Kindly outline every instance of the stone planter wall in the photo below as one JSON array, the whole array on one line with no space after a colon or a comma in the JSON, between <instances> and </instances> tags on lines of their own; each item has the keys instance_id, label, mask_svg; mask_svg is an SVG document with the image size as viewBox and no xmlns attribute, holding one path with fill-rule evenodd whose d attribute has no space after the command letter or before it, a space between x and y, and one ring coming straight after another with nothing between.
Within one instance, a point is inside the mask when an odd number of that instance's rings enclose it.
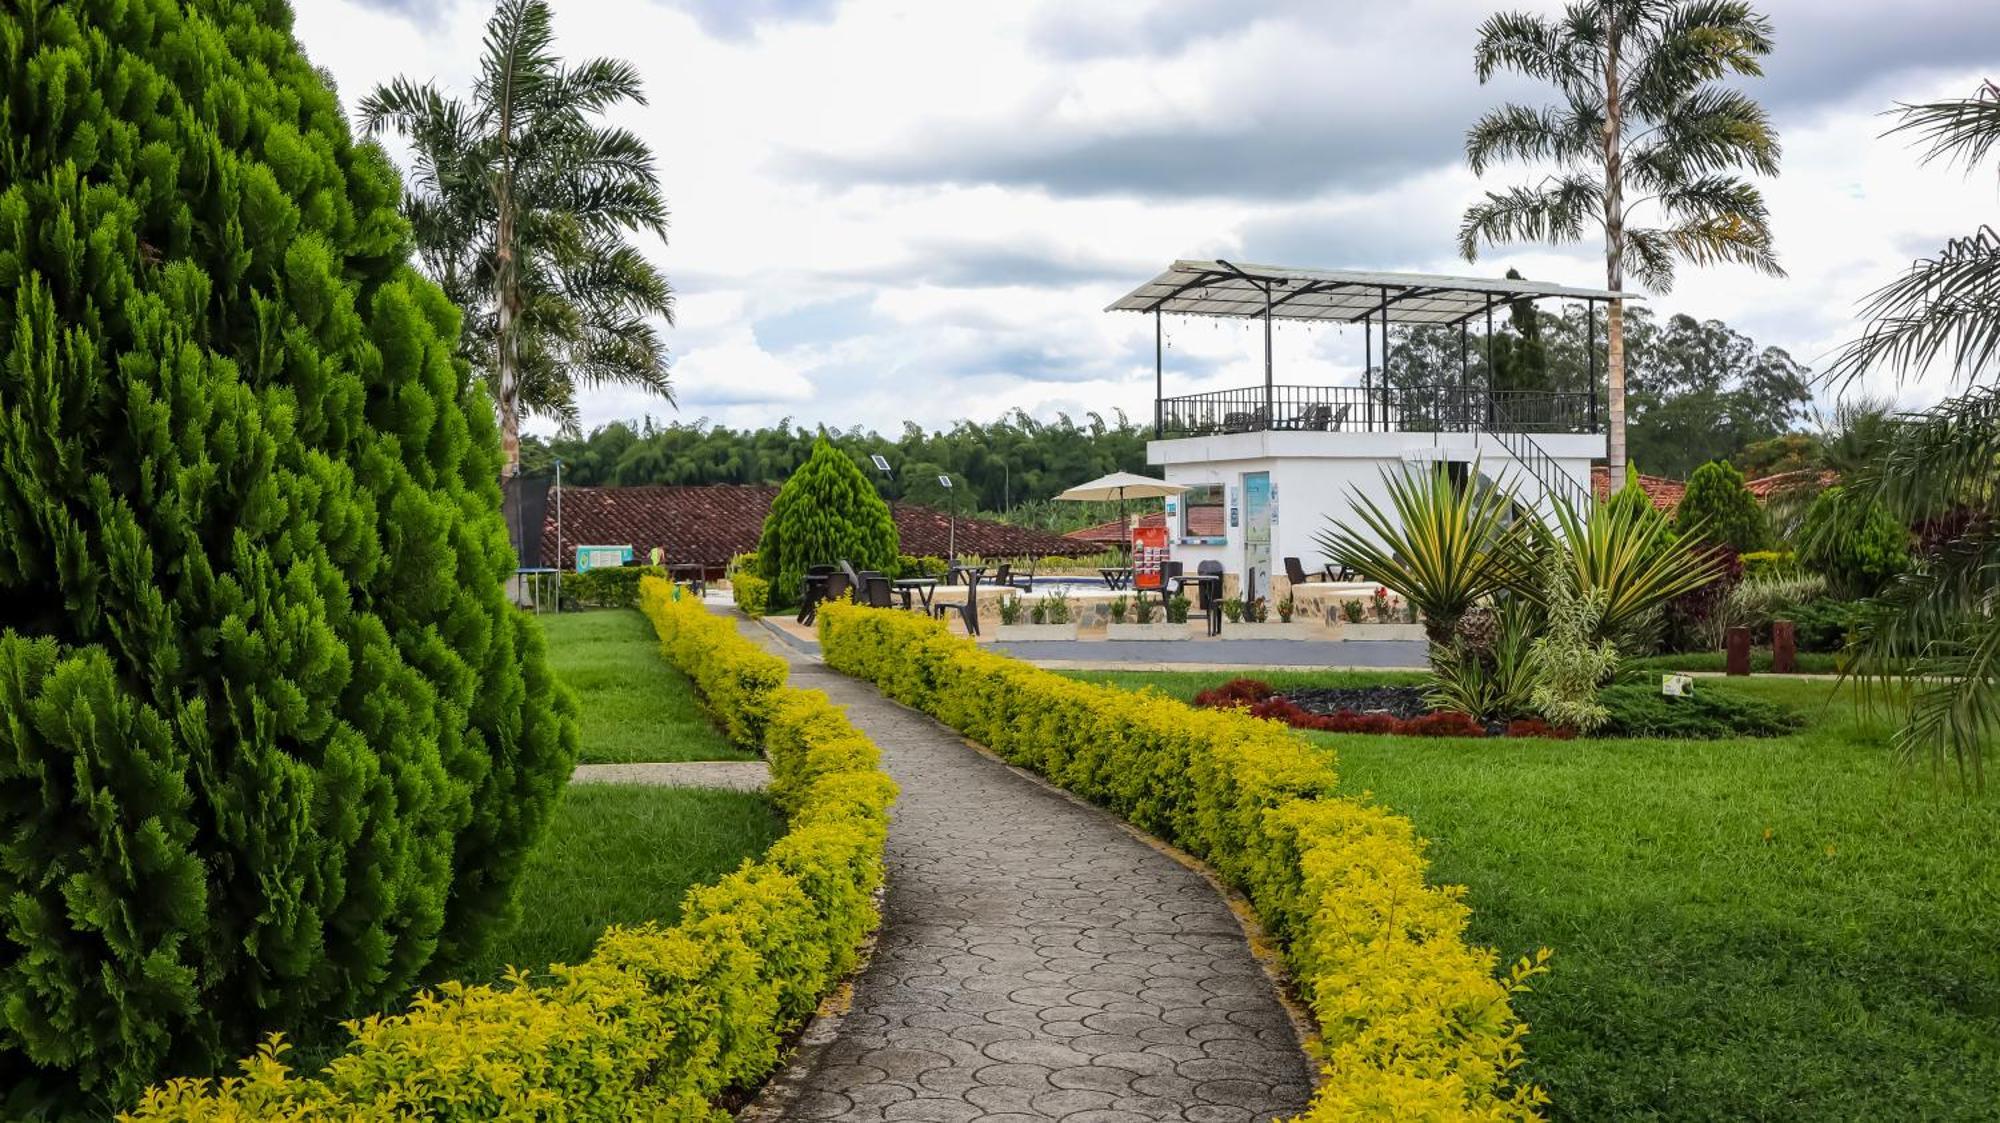
<instances>
[{"instance_id":1,"label":"stone planter wall","mask_svg":"<svg viewBox=\"0 0 2000 1123\"><path fill-rule=\"evenodd\" d=\"M1184 640L1190 637L1189 625L1155 622L1148 624L1125 623L1108 625L1106 639L1111 640Z\"/></svg>"},{"instance_id":2,"label":"stone planter wall","mask_svg":"<svg viewBox=\"0 0 2000 1123\"><path fill-rule=\"evenodd\" d=\"M1372 623L1354 624L1343 623L1338 630L1338 638L1344 641L1372 641L1379 640L1424 641L1428 638L1423 624L1376 624Z\"/></svg>"},{"instance_id":3,"label":"stone planter wall","mask_svg":"<svg viewBox=\"0 0 2000 1123\"><path fill-rule=\"evenodd\" d=\"M1078 634L1078 625L1072 622L1060 624L1033 624L997 625L992 630L995 641L1008 642L1076 640Z\"/></svg>"}]
</instances>

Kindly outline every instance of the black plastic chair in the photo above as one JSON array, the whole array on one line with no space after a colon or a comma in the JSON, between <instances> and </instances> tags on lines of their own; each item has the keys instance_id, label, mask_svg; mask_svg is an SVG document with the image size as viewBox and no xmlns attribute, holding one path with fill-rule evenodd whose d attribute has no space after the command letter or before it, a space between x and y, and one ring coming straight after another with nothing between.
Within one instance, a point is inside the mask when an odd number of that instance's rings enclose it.
<instances>
[{"instance_id":1,"label":"black plastic chair","mask_svg":"<svg viewBox=\"0 0 2000 1123\"><path fill-rule=\"evenodd\" d=\"M963 574L967 591L966 599L962 604L942 603L933 604L932 612L937 619L945 619L949 613L956 612L960 614L964 627L969 635L976 636L980 634L978 617L977 590L980 579L978 573L967 571Z\"/></svg>"},{"instance_id":2,"label":"black plastic chair","mask_svg":"<svg viewBox=\"0 0 2000 1123\"><path fill-rule=\"evenodd\" d=\"M1283 563L1287 578L1292 586L1302 586L1314 580L1331 580L1331 575L1323 570L1319 575L1310 575L1305 572L1300 559L1296 557L1284 557Z\"/></svg>"},{"instance_id":3,"label":"black plastic chair","mask_svg":"<svg viewBox=\"0 0 2000 1123\"><path fill-rule=\"evenodd\" d=\"M1197 576L1212 579L1200 581L1198 589L1198 606L1208 618L1209 635L1220 635L1222 620L1221 603L1223 599L1221 593L1224 568L1220 561L1209 560L1198 563Z\"/></svg>"},{"instance_id":4,"label":"black plastic chair","mask_svg":"<svg viewBox=\"0 0 2000 1123\"><path fill-rule=\"evenodd\" d=\"M875 571L862 571L859 575L856 598L858 603L868 607L885 608L893 607L893 593L890 579L885 575Z\"/></svg>"}]
</instances>

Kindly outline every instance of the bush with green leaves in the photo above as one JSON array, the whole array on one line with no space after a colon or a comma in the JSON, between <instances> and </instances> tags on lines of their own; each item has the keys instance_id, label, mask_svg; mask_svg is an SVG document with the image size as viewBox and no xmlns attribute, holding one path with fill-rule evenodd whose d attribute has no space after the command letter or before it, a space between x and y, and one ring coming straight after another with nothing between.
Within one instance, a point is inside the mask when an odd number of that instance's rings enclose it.
<instances>
[{"instance_id":1,"label":"bush with green leaves","mask_svg":"<svg viewBox=\"0 0 2000 1123\"><path fill-rule=\"evenodd\" d=\"M1740 553L1762 550L1769 544L1770 534L1765 515L1755 496L1747 489L1741 472L1726 461L1713 461L1698 468L1690 479L1685 493L1674 514L1675 530L1683 536L1695 536L1712 545L1726 546Z\"/></svg>"},{"instance_id":2,"label":"bush with green leaves","mask_svg":"<svg viewBox=\"0 0 2000 1123\"><path fill-rule=\"evenodd\" d=\"M816 441L811 454L783 485L766 518L756 553L762 577L771 583L770 605L774 608L798 602L807 568L814 565L850 562L857 571L895 572L898 560L898 534L888 506L850 458L823 438Z\"/></svg>"},{"instance_id":3,"label":"bush with green leaves","mask_svg":"<svg viewBox=\"0 0 2000 1123\"><path fill-rule=\"evenodd\" d=\"M288 7L270 0L30 0L0 7L0 292L0 901L0 1083L16 1098L103 1117L159 1076L214 1071L269 1031L311 1029L401 1000L412 983L470 957L507 921L518 875L565 783L576 751L573 705L551 675L537 625L505 600L513 560L500 514L500 457L492 404L453 356L460 313L410 268L398 179L380 149L354 144L338 101L292 39Z\"/></svg>"},{"instance_id":4,"label":"bush with green leaves","mask_svg":"<svg viewBox=\"0 0 2000 1123\"><path fill-rule=\"evenodd\" d=\"M1804 718L1791 708L1740 694L1704 681L1697 682L1693 693L1679 697L1664 696L1657 675L1639 681L1618 683L1599 691L1598 700L1608 711L1608 720L1599 732L1601 736L1698 740L1713 740L1740 737L1775 737L1795 732L1804 726Z\"/></svg>"},{"instance_id":5,"label":"bush with green leaves","mask_svg":"<svg viewBox=\"0 0 2000 1123\"><path fill-rule=\"evenodd\" d=\"M1808 570L1823 575L1836 595L1848 597L1870 597L1911 567L1913 536L1882 504L1838 486L1826 489L1809 505L1801 527L1799 560Z\"/></svg>"},{"instance_id":6,"label":"bush with green leaves","mask_svg":"<svg viewBox=\"0 0 2000 1123\"><path fill-rule=\"evenodd\" d=\"M1548 566L1544 581L1544 622L1529 647L1528 663L1533 682L1529 702L1534 710L1554 725L1590 734L1607 722L1610 713L1598 699L1599 688L1615 672L1619 658L1618 645L1598 634L1609 593L1603 588L1579 589L1575 584L1573 567L1560 564Z\"/></svg>"},{"instance_id":7,"label":"bush with green leaves","mask_svg":"<svg viewBox=\"0 0 2000 1123\"><path fill-rule=\"evenodd\" d=\"M604 608L636 608L640 580L646 575L666 579L669 575L665 567L627 565L599 567L584 572L564 575L562 588L563 600L583 607Z\"/></svg>"}]
</instances>

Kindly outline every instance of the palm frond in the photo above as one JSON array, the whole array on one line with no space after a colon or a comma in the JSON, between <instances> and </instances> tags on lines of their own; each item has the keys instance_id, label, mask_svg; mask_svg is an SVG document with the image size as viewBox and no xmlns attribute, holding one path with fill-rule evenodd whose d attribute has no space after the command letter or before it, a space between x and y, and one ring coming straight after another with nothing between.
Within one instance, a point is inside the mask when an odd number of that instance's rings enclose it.
<instances>
[{"instance_id":1,"label":"palm frond","mask_svg":"<svg viewBox=\"0 0 2000 1123\"><path fill-rule=\"evenodd\" d=\"M1730 75L1755 76L1763 74L1761 60L1773 50L1773 24L1743 0L1682 0L1660 6L1654 18L1627 20L1640 49L1626 81L1628 103L1639 116L1667 117L1689 90Z\"/></svg>"},{"instance_id":2,"label":"palm frond","mask_svg":"<svg viewBox=\"0 0 2000 1123\"><path fill-rule=\"evenodd\" d=\"M1467 161L1475 174L1483 174L1491 164L1510 160L1528 162L1552 159L1567 161L1587 157L1602 127L1602 106L1572 106L1563 111L1549 106L1540 109L1509 103L1482 115L1466 136Z\"/></svg>"},{"instance_id":3,"label":"palm frond","mask_svg":"<svg viewBox=\"0 0 2000 1123\"><path fill-rule=\"evenodd\" d=\"M1886 368L1900 378L1924 374L1944 359L1954 380L1970 381L2000 370L2000 233L1988 225L1971 236L1952 240L1938 256L1916 262L1900 277L1872 293L1864 302L1863 313L1868 323L1861 336L1844 347L1827 369L1826 379L1848 381L1870 370Z\"/></svg>"},{"instance_id":4,"label":"palm frond","mask_svg":"<svg viewBox=\"0 0 2000 1123\"><path fill-rule=\"evenodd\" d=\"M1543 551L1574 567L1575 588L1585 596L1603 595L1603 608L1597 624L1603 637L1618 636L1640 623L1647 615L1674 598L1713 583L1719 574L1700 546L1699 534L1675 534L1665 518L1648 504L1623 502L1595 503L1583 514L1565 501L1555 503L1555 522L1562 539L1561 549Z\"/></svg>"},{"instance_id":5,"label":"palm frond","mask_svg":"<svg viewBox=\"0 0 2000 1123\"><path fill-rule=\"evenodd\" d=\"M1535 13L1501 12L1490 17L1480 26L1474 53L1475 70L1482 85L1501 69L1510 70L1572 90L1589 87L1593 80L1587 57L1573 35L1567 34L1565 28Z\"/></svg>"},{"instance_id":6,"label":"palm frond","mask_svg":"<svg viewBox=\"0 0 2000 1123\"><path fill-rule=\"evenodd\" d=\"M1462 220L1458 238L1461 255L1475 261L1481 244L1497 245L1525 241L1572 242L1581 238L1587 225L1599 218L1603 193L1601 182L1580 173L1551 178L1536 187L1516 187L1503 192L1487 192L1485 201L1469 206Z\"/></svg>"},{"instance_id":7,"label":"palm frond","mask_svg":"<svg viewBox=\"0 0 2000 1123\"><path fill-rule=\"evenodd\" d=\"M2000 83L1988 80L1970 98L1927 103L1903 104L1897 109L1903 119L1884 135L1911 134L1926 150L1922 158L1923 162L1942 161L1962 164L1969 169L1983 163L2000 144Z\"/></svg>"}]
</instances>

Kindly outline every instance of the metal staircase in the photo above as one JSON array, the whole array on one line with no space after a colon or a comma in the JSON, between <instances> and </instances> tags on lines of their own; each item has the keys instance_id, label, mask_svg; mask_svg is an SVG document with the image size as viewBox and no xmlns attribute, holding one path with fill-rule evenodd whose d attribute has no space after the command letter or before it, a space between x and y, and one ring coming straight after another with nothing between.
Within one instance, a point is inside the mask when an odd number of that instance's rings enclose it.
<instances>
[{"instance_id":1,"label":"metal staircase","mask_svg":"<svg viewBox=\"0 0 2000 1123\"><path fill-rule=\"evenodd\" d=\"M1559 464L1529 433L1502 426L1488 431L1487 435L1499 442L1539 486L1545 499L1564 502L1579 513L1586 513L1592 501L1591 493L1562 470Z\"/></svg>"}]
</instances>

